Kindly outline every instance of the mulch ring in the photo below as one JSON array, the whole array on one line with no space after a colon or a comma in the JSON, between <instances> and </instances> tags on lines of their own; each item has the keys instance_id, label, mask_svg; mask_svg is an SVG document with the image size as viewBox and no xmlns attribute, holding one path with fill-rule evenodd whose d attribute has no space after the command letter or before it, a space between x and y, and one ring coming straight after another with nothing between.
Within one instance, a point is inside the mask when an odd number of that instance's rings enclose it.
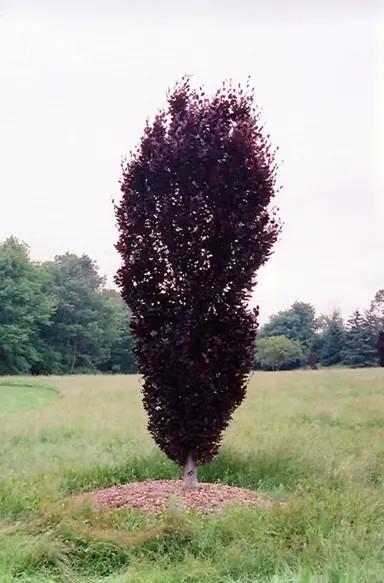
<instances>
[{"instance_id":1,"label":"mulch ring","mask_svg":"<svg viewBox=\"0 0 384 583\"><path fill-rule=\"evenodd\" d=\"M154 514L158 514L165 510L171 501L184 507L187 511L193 508L206 513L213 510L220 510L230 504L243 504L249 507L261 506L266 507L282 506L282 504L270 500L266 496L247 489L219 484L200 483L198 489L187 491L183 489L183 482L178 480L153 480L114 486L101 490L86 493L76 497L79 502L90 502L93 507L100 509L107 507L112 508L130 508L145 512L148 511Z\"/></svg>"}]
</instances>

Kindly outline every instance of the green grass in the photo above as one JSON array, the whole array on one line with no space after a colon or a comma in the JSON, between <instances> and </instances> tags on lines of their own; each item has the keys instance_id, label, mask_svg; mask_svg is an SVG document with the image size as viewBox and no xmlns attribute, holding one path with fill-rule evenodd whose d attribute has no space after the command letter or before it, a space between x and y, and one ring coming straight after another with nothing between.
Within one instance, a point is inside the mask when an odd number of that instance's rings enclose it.
<instances>
[{"instance_id":1,"label":"green grass","mask_svg":"<svg viewBox=\"0 0 384 583\"><path fill-rule=\"evenodd\" d=\"M44 385L29 381L20 382L13 380L0 381L0 415L3 413L17 413L37 409L54 402L60 397L59 392L50 386Z\"/></svg>"},{"instance_id":2,"label":"green grass","mask_svg":"<svg viewBox=\"0 0 384 583\"><path fill-rule=\"evenodd\" d=\"M153 478L176 478L179 470L157 450L146 431L138 377L122 376L52 377L43 381L29 378L1 379L0 392L0 583L151 583L382 583L384 576L384 371L380 370L331 370L253 374L246 401L237 412L225 437L221 453L213 463L199 470L199 479L254 488L287 503L283 508L234 509L206 518L193 513L185 515L172 506L157 519L125 510L97 512L62 501L71 494L123 482Z\"/></svg>"}]
</instances>

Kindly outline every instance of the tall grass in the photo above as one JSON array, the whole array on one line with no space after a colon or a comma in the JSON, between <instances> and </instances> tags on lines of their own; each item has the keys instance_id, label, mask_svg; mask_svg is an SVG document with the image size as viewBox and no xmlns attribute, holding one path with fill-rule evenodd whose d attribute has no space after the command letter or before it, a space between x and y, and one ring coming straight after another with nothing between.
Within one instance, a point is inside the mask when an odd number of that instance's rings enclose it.
<instances>
[{"instance_id":1,"label":"tall grass","mask_svg":"<svg viewBox=\"0 0 384 583\"><path fill-rule=\"evenodd\" d=\"M159 452L145 431L146 420L142 409L139 379L133 376L53 377L46 380L18 379L18 388L24 384L29 391L44 391L43 385L59 391L61 398L41 400L39 409L34 398L16 406L16 395L7 411L0 409L0 583L96 582L287 583L383 582L384 578L384 373L378 369L355 371L343 370L253 374L246 401L236 413L217 460L199 470L200 480L226 483L264 491L287 503L281 508L232 509L207 518L195 512L186 514L171 506L160 517L142 516L126 509L97 512L67 501L72 494L129 481L178 477L178 469ZM0 405L3 385L9 390L11 379L3 379L0 385Z\"/></svg>"}]
</instances>

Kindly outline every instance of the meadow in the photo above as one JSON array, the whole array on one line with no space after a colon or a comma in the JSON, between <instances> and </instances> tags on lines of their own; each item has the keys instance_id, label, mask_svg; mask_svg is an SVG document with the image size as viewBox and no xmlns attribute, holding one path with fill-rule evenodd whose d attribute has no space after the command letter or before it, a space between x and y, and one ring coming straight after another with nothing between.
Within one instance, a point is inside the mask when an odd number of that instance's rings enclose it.
<instances>
[{"instance_id":1,"label":"meadow","mask_svg":"<svg viewBox=\"0 0 384 583\"><path fill-rule=\"evenodd\" d=\"M246 401L238 410L223 442L220 455L213 463L199 469L199 480L253 488L285 504L281 506L248 509L237 507L209 516L184 512L170 503L169 509L157 518L123 509L99 512L66 501L74 494L125 482L178 477L178 469L159 452L146 431L146 418L141 405L140 382L137 376L78 376L38 378L4 377L0 380L0 583L134 583L382 583L384 579L384 369L346 370L326 370L252 374Z\"/></svg>"}]
</instances>

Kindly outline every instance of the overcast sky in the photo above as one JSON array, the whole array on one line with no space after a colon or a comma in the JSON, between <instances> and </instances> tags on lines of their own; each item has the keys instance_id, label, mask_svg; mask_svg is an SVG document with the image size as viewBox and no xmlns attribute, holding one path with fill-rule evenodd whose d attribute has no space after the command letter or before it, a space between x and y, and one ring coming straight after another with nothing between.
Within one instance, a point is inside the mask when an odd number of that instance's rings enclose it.
<instances>
[{"instance_id":1,"label":"overcast sky","mask_svg":"<svg viewBox=\"0 0 384 583\"><path fill-rule=\"evenodd\" d=\"M182 2L162 1L122 2L52 2L45 5L40 0L0 2L0 241L12 234L29 243L33 259L45 260L63 252L86 253L96 260L111 284L120 261L113 247L117 237L111 199L119 196L120 159L138 143L147 116L152 116L165 102L165 90L184 74L192 74L194 82L213 92L225 77L243 82L250 74L274 145L279 145L283 160L278 177L283 188L277 200L285 226L283 235L269 264L260 273L255 299L260 304L262 321L271 313L289 306L295 299L312 302L321 313L340 307L345 317L357 307L366 307L377 289L384 288L384 24L379 2L359 1L320 2L322 8L311 8L311 2L194 1L189 10L181 8Z\"/></svg>"}]
</instances>

